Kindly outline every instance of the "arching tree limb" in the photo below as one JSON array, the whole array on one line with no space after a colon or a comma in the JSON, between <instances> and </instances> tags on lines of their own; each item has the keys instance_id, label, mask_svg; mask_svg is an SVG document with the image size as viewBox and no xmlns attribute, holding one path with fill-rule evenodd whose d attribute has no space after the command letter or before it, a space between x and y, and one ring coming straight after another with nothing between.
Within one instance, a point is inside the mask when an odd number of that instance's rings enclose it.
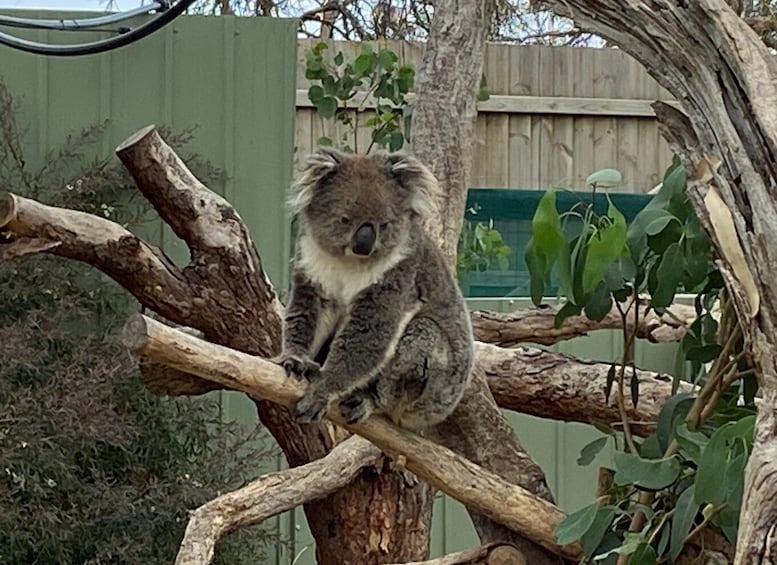
<instances>
[{"instance_id":1,"label":"arching tree limb","mask_svg":"<svg viewBox=\"0 0 777 565\"><path fill-rule=\"evenodd\" d=\"M364 467L376 464L381 458L381 451L367 440L358 436L353 436L335 447L323 458L301 466L261 476L246 486L213 499L192 512L175 563L179 565L206 565L211 562L217 541L222 537L243 527L260 523L266 519L305 503L322 498L346 486Z\"/></svg>"},{"instance_id":2,"label":"arching tree limb","mask_svg":"<svg viewBox=\"0 0 777 565\"><path fill-rule=\"evenodd\" d=\"M420 478L481 513L536 542L548 550L571 559L579 558L581 549L578 545L560 547L555 543L554 528L565 515L550 503L484 469L434 442L397 427L384 418L375 416L360 424L347 426L336 411L330 410L327 417L334 422L368 439L392 457L402 459L405 467ZM138 314L129 320L124 329L124 343L134 353L220 383L224 386L291 407L303 394L305 384L287 377L282 368L266 360L207 342Z\"/></svg>"}]
</instances>

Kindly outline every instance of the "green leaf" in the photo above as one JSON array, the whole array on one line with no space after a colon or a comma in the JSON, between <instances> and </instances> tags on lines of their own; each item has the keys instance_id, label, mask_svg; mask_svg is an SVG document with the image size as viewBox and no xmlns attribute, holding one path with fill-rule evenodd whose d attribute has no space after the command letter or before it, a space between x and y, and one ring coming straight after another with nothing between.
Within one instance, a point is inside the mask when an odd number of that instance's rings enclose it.
<instances>
[{"instance_id":1,"label":"green leaf","mask_svg":"<svg viewBox=\"0 0 777 565\"><path fill-rule=\"evenodd\" d=\"M659 490L672 484L678 477L681 469L680 464L675 457L655 460L647 460L635 455L623 452L615 452L614 457L616 471L615 480L617 484L623 485L632 483L641 488L649 490Z\"/></svg>"},{"instance_id":2,"label":"green leaf","mask_svg":"<svg viewBox=\"0 0 777 565\"><path fill-rule=\"evenodd\" d=\"M674 431L674 435L687 459L691 460L698 466L702 456L702 452L709 440L707 436L700 432L690 430L685 422L681 422L676 427Z\"/></svg>"},{"instance_id":3,"label":"green leaf","mask_svg":"<svg viewBox=\"0 0 777 565\"><path fill-rule=\"evenodd\" d=\"M667 211L663 210L660 210L661 214L645 226L645 233L650 236L656 235L662 232L670 222L674 220L679 222L680 221Z\"/></svg>"},{"instance_id":4,"label":"green leaf","mask_svg":"<svg viewBox=\"0 0 777 565\"><path fill-rule=\"evenodd\" d=\"M580 538L584 554L590 557L599 546L608 530L616 514L617 507L609 505L600 507L593 522L586 532Z\"/></svg>"},{"instance_id":5,"label":"green leaf","mask_svg":"<svg viewBox=\"0 0 777 565\"><path fill-rule=\"evenodd\" d=\"M645 542L642 542L637 548L631 556L628 562L631 565L655 565L657 561L657 556L655 551L652 546Z\"/></svg>"},{"instance_id":6,"label":"green leaf","mask_svg":"<svg viewBox=\"0 0 777 565\"><path fill-rule=\"evenodd\" d=\"M530 239L525 249L524 257L530 274L530 295L535 306L539 306L542 302L544 294L546 274L546 263L544 255L539 252L532 237Z\"/></svg>"},{"instance_id":7,"label":"green leaf","mask_svg":"<svg viewBox=\"0 0 777 565\"><path fill-rule=\"evenodd\" d=\"M606 380L605 395L605 399L608 403L614 381L616 376L616 365L613 363L610 367L607 374Z\"/></svg>"},{"instance_id":8,"label":"green leaf","mask_svg":"<svg viewBox=\"0 0 777 565\"><path fill-rule=\"evenodd\" d=\"M748 459L748 454L743 452L733 459L726 468L725 488L726 492L726 500L727 506L735 510L740 510L743 496L744 484L744 475L745 469Z\"/></svg>"},{"instance_id":9,"label":"green leaf","mask_svg":"<svg viewBox=\"0 0 777 565\"><path fill-rule=\"evenodd\" d=\"M661 450L656 434L652 434L645 438L639 448L640 456L644 459L660 459L664 457L665 450Z\"/></svg>"},{"instance_id":10,"label":"green leaf","mask_svg":"<svg viewBox=\"0 0 777 565\"><path fill-rule=\"evenodd\" d=\"M532 234L537 250L546 257L546 269L550 268L555 261L565 241L559 214L556 207L556 195L554 190L547 190L541 199L531 221Z\"/></svg>"},{"instance_id":11,"label":"green leaf","mask_svg":"<svg viewBox=\"0 0 777 565\"><path fill-rule=\"evenodd\" d=\"M693 484L684 490L678 497L672 517L671 530L670 555L673 560L677 559L684 546L684 541L691 529L698 511L699 505L694 502L694 491Z\"/></svg>"},{"instance_id":12,"label":"green leaf","mask_svg":"<svg viewBox=\"0 0 777 565\"><path fill-rule=\"evenodd\" d=\"M324 92L322 87L318 85L314 85L309 88L308 93L308 98L314 105L318 103L324 96Z\"/></svg>"},{"instance_id":13,"label":"green leaf","mask_svg":"<svg viewBox=\"0 0 777 565\"><path fill-rule=\"evenodd\" d=\"M392 152L399 151L403 147L404 141L404 137L401 131L391 131L389 138L389 150Z\"/></svg>"},{"instance_id":14,"label":"green leaf","mask_svg":"<svg viewBox=\"0 0 777 565\"><path fill-rule=\"evenodd\" d=\"M325 136L323 136L317 139L317 145L322 146L332 146L333 142L330 137Z\"/></svg>"},{"instance_id":15,"label":"green leaf","mask_svg":"<svg viewBox=\"0 0 777 565\"><path fill-rule=\"evenodd\" d=\"M584 293L590 292L602 280L610 264L622 254L626 241L626 225L625 218L611 202L608 209L608 216L612 222L604 226L600 222L600 227L588 242L584 269L582 279L582 288Z\"/></svg>"},{"instance_id":16,"label":"green leaf","mask_svg":"<svg viewBox=\"0 0 777 565\"><path fill-rule=\"evenodd\" d=\"M662 407L657 420L656 434L661 451L665 452L668 447L673 435L675 419L679 417L684 418L693 402L694 396L690 393L681 393L672 396L666 401Z\"/></svg>"},{"instance_id":17,"label":"green leaf","mask_svg":"<svg viewBox=\"0 0 777 565\"><path fill-rule=\"evenodd\" d=\"M561 307L554 318L554 328L559 329L564 322L568 317L579 315L582 309L582 307L568 301Z\"/></svg>"},{"instance_id":18,"label":"green leaf","mask_svg":"<svg viewBox=\"0 0 777 565\"><path fill-rule=\"evenodd\" d=\"M374 69L375 63L375 56L373 52L360 54L353 62L353 70L355 75L359 77L363 77L371 74Z\"/></svg>"},{"instance_id":19,"label":"green leaf","mask_svg":"<svg viewBox=\"0 0 777 565\"><path fill-rule=\"evenodd\" d=\"M630 381L630 392L632 404L636 408L638 404L639 398L639 380L637 376L636 372L632 367L632 375Z\"/></svg>"},{"instance_id":20,"label":"green leaf","mask_svg":"<svg viewBox=\"0 0 777 565\"><path fill-rule=\"evenodd\" d=\"M592 526L596 518L600 503L596 502L581 509L567 516L557 527L555 531L556 540L559 545L565 545L580 539Z\"/></svg>"},{"instance_id":21,"label":"green leaf","mask_svg":"<svg viewBox=\"0 0 777 565\"><path fill-rule=\"evenodd\" d=\"M317 110L319 114L322 118L330 118L334 116L337 110L337 100L333 97L329 96L325 96L316 103Z\"/></svg>"},{"instance_id":22,"label":"green leaf","mask_svg":"<svg viewBox=\"0 0 777 565\"><path fill-rule=\"evenodd\" d=\"M581 466L586 466L590 464L606 445L609 437L605 436L592 441L582 448L579 456L576 463Z\"/></svg>"},{"instance_id":23,"label":"green leaf","mask_svg":"<svg viewBox=\"0 0 777 565\"><path fill-rule=\"evenodd\" d=\"M334 61L335 65L339 66L342 65L342 64L344 60L344 56L342 52L338 50L338 52L334 57Z\"/></svg>"},{"instance_id":24,"label":"green leaf","mask_svg":"<svg viewBox=\"0 0 777 565\"><path fill-rule=\"evenodd\" d=\"M716 505L722 504L727 497L725 468L729 465L732 456L732 443L743 440L752 442L752 428L755 420L755 416L749 416L737 421L729 422L718 428L710 438L703 450L697 472L694 497L698 504L710 503Z\"/></svg>"},{"instance_id":25,"label":"green leaf","mask_svg":"<svg viewBox=\"0 0 777 565\"><path fill-rule=\"evenodd\" d=\"M591 185L596 185L597 187L610 188L619 185L622 181L622 175L617 169L602 169L593 173L586 178L586 184Z\"/></svg>"},{"instance_id":26,"label":"green leaf","mask_svg":"<svg viewBox=\"0 0 777 565\"><path fill-rule=\"evenodd\" d=\"M570 242L564 241L560 249L558 258L559 264L559 288L561 295L573 304L576 302L574 294L573 283L571 260L571 251Z\"/></svg>"},{"instance_id":27,"label":"green leaf","mask_svg":"<svg viewBox=\"0 0 777 565\"><path fill-rule=\"evenodd\" d=\"M655 308L663 308L671 305L676 291L682 277L683 271L683 265L681 252L678 243L673 243L665 251L662 258L655 271L657 283L655 289L651 291L651 305Z\"/></svg>"},{"instance_id":28,"label":"green leaf","mask_svg":"<svg viewBox=\"0 0 777 565\"><path fill-rule=\"evenodd\" d=\"M392 51L388 49L382 49L378 55L378 63L383 70L387 71L391 71L398 59L398 56Z\"/></svg>"},{"instance_id":29,"label":"green leaf","mask_svg":"<svg viewBox=\"0 0 777 565\"><path fill-rule=\"evenodd\" d=\"M596 287L589 297L584 310L587 317L592 320L597 322L603 320L605 316L609 313L612 307L612 297L608 288L604 281L601 281Z\"/></svg>"},{"instance_id":30,"label":"green leaf","mask_svg":"<svg viewBox=\"0 0 777 565\"><path fill-rule=\"evenodd\" d=\"M722 346L718 344L711 344L697 347L691 347L686 354L686 359L690 361L697 361L701 363L707 363L712 361L718 357L722 350Z\"/></svg>"}]
</instances>

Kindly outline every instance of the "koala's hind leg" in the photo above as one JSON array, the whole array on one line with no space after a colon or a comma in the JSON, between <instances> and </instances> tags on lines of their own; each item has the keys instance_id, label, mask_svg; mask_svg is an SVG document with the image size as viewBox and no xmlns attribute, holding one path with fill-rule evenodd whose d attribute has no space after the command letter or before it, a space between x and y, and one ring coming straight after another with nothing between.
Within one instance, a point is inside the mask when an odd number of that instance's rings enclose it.
<instances>
[{"instance_id":1,"label":"koala's hind leg","mask_svg":"<svg viewBox=\"0 0 777 565\"><path fill-rule=\"evenodd\" d=\"M451 379L457 380L450 343L438 324L429 318L420 317L411 321L397 344L393 358L366 390L374 406L374 410L385 414L403 428L420 431L445 419L459 398L452 399L452 390L457 388Z\"/></svg>"}]
</instances>

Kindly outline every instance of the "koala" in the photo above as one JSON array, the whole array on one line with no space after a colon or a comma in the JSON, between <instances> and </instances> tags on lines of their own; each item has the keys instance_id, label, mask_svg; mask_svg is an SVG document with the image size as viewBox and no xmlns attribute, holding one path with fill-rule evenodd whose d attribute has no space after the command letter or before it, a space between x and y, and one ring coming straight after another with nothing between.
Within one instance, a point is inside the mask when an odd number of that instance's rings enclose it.
<instances>
[{"instance_id":1,"label":"koala","mask_svg":"<svg viewBox=\"0 0 777 565\"><path fill-rule=\"evenodd\" d=\"M455 409L470 381L474 347L470 320L462 294L437 245L426 236L421 223L434 212L433 196L438 184L429 170L417 159L403 154L354 155L323 147L309 157L300 178L291 191L290 208L297 214L299 228L292 270L292 288L283 326L283 352L278 360L290 375L307 380L309 385L295 410L297 420L306 424L320 420L333 402L347 423L359 423L375 412L386 416L403 428L420 431L443 421Z\"/></svg>"}]
</instances>

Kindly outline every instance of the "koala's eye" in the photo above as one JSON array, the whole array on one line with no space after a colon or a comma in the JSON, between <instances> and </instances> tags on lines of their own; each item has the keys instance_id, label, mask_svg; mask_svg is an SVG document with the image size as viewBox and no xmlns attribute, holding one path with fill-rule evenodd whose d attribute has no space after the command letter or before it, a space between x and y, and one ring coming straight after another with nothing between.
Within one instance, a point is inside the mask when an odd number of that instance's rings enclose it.
<instances>
[{"instance_id":1,"label":"koala's eye","mask_svg":"<svg viewBox=\"0 0 777 565\"><path fill-rule=\"evenodd\" d=\"M351 224L351 220L347 216L343 216L340 218L340 222L344 225L349 225Z\"/></svg>"},{"instance_id":2,"label":"koala's eye","mask_svg":"<svg viewBox=\"0 0 777 565\"><path fill-rule=\"evenodd\" d=\"M382 231L388 228L390 224L390 222L385 222L380 224L379 229Z\"/></svg>"}]
</instances>

